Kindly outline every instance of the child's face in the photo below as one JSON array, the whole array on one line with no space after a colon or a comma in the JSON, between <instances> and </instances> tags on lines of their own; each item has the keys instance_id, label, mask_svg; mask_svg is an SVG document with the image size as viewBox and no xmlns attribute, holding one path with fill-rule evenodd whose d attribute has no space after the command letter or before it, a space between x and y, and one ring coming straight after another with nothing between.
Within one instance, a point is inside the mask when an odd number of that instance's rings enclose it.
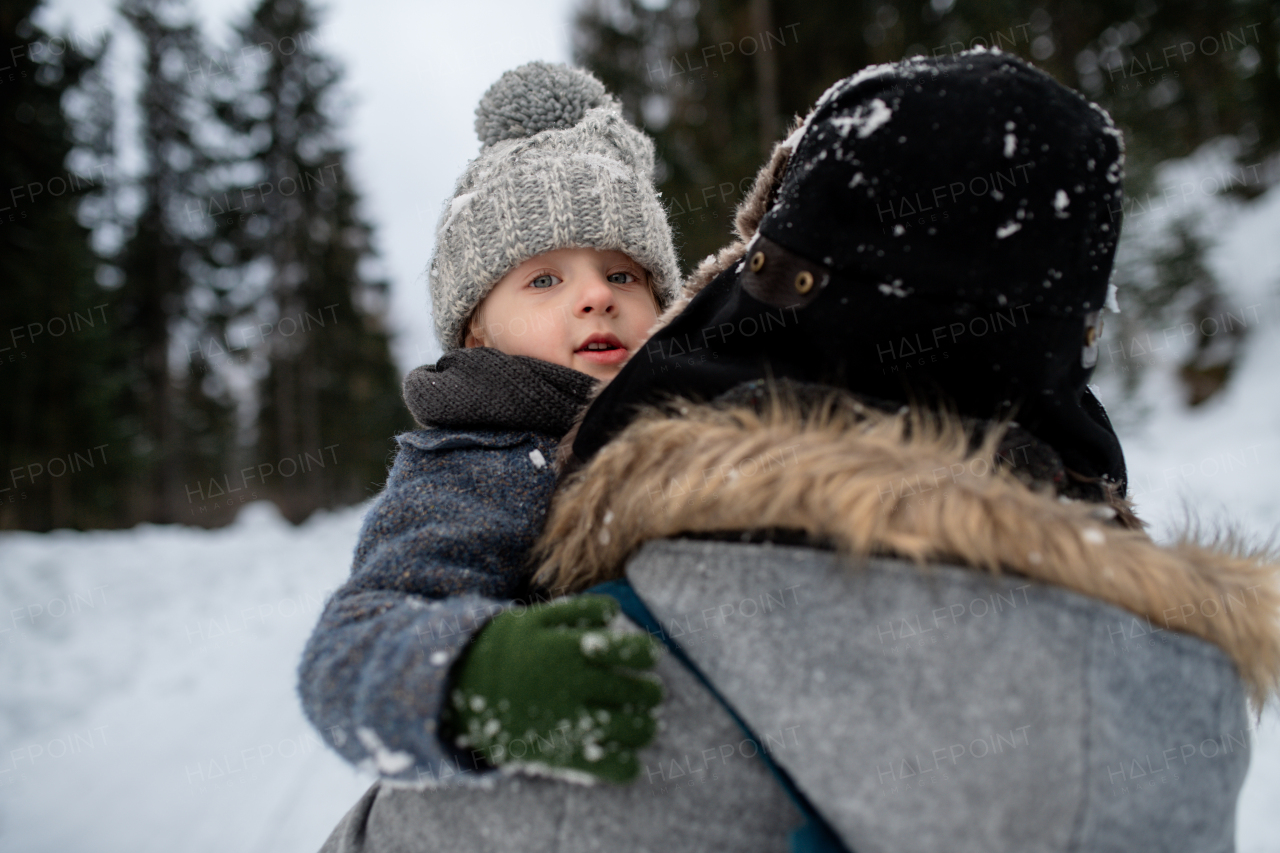
<instances>
[{"instance_id":1,"label":"child's face","mask_svg":"<svg viewBox=\"0 0 1280 853\"><path fill-rule=\"evenodd\" d=\"M580 248L555 250L530 258L504 275L480 305L466 334L465 346L491 346L508 354L529 356L568 367L607 381L618 373L623 363L642 345L658 314L644 269L623 252ZM607 349L588 348L592 343Z\"/></svg>"}]
</instances>

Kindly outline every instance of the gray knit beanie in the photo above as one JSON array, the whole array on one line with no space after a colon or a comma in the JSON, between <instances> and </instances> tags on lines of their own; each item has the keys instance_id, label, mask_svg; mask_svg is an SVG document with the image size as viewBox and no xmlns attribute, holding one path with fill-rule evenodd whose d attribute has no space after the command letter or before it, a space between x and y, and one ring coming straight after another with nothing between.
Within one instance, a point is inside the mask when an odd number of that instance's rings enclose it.
<instances>
[{"instance_id":1,"label":"gray knit beanie","mask_svg":"<svg viewBox=\"0 0 1280 853\"><path fill-rule=\"evenodd\" d=\"M507 72L484 94L476 111L475 127L482 144L481 153L468 164L441 216L428 275L435 331L445 353L463 347L466 319L505 273L532 256L562 248L590 248L623 251L650 273L661 307L669 304L681 285L669 222L654 186L654 146L649 137L624 120L618 103L592 74L563 65L533 62Z\"/></svg>"}]
</instances>

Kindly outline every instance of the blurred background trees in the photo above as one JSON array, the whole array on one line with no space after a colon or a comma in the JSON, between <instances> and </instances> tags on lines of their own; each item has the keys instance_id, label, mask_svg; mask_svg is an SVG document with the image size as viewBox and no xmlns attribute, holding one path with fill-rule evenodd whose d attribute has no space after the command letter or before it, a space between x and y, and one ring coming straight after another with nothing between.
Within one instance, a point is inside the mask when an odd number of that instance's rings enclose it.
<instances>
[{"instance_id":1,"label":"blurred background trees","mask_svg":"<svg viewBox=\"0 0 1280 853\"><path fill-rule=\"evenodd\" d=\"M125 481L126 466L107 463L125 442L129 426L117 417L121 395L123 348L112 335L114 296L95 279L99 258L90 245L91 230L80 221L79 210L95 198L101 204L108 178L110 132L95 132L90 125L105 113L88 109L106 93L96 69L104 45L66 44L55 55L48 35L27 20L37 0L0 3L0 48L5 58L0 97L0 176L6 193L0 200L0 406L0 527L99 526L115 523L117 496ZM73 126L67 112L79 93L82 121Z\"/></svg>"},{"instance_id":2,"label":"blurred background trees","mask_svg":"<svg viewBox=\"0 0 1280 853\"><path fill-rule=\"evenodd\" d=\"M996 47L1029 60L1105 107L1125 133L1127 145L1125 228L1159 231L1125 246L1115 276L1125 307L1108 336L1124 343L1110 365L1132 393L1146 365L1143 337L1193 324L1196 340L1180 371L1189 405L1198 405L1213 397L1229 376L1248 325L1232 323L1226 334L1218 318L1243 315L1202 261L1212 246L1212 223L1198 222L1185 194L1168 195L1154 167L1164 161L1188 156L1212 140L1230 136L1232 151L1216 184L1218 190L1248 199L1278 180L1280 169L1280 4L1270 0L1239 0L1229 3L1182 0L861 0L583 0L575 24L574 57L619 94L630 116L657 139L661 189L670 206L685 269L729 241L734 210L770 149L831 83L862 68L915 55L945 55L976 46Z\"/></svg>"},{"instance_id":3,"label":"blurred background trees","mask_svg":"<svg viewBox=\"0 0 1280 853\"><path fill-rule=\"evenodd\" d=\"M0 86L4 186L27 189L0 230L1 317L9 351L0 350L0 383L6 408L0 443L0 528L129 526L141 521L224 525L247 500L271 499L296 523L318 508L351 504L372 495L385 475L391 436L413 425L399 400L399 380L383 324L386 284L370 274L371 235L346 169L334 91L342 70L315 47L315 12L303 0L262 0L221 49L207 42L183 0L124 0L118 8L141 44L143 78L138 97L140 165L127 172L114 157L111 93L94 69L106 46L41 32L29 22L37 0L5 0L0 7L0 36L6 56L16 56L15 82ZM64 190L55 177L62 174L76 189Z\"/></svg>"},{"instance_id":4,"label":"blurred background trees","mask_svg":"<svg viewBox=\"0 0 1280 853\"><path fill-rule=\"evenodd\" d=\"M309 5L299 0L262 0L238 32L227 56L257 56L255 61L224 75L209 74L219 117L233 136L226 160L252 180L232 188L244 210L212 214L222 225L215 248L215 262L241 271L222 290L222 317L245 332L256 326L260 344L251 378L256 428L247 462L299 459L299 473L260 482L259 496L273 499L288 519L299 522L319 506L355 503L370 495L369 485L385 478L385 457L391 435L413 426L401 402L399 377L389 354L389 339L379 320L385 311L387 282L370 278L361 265L372 253L370 228L358 215L359 198L346 170L346 158L331 111L341 71L334 61L315 50L316 17ZM243 285L257 274L260 285L246 290Z\"/></svg>"},{"instance_id":5,"label":"blurred background trees","mask_svg":"<svg viewBox=\"0 0 1280 853\"><path fill-rule=\"evenodd\" d=\"M131 159L118 154L112 90L100 70L107 44L41 31L29 21L40 0L0 0L0 191L0 409L0 528L127 526L142 521L223 525L247 499L273 499L290 520L370 496L384 477L391 435L412 425L402 406L384 320L387 300L341 138L340 67L316 47L316 8L310 0L259 0L222 45L202 34L184 0L122 0L119 11L139 45L142 77ZM1248 315L1204 260L1214 245L1213 223L1195 218L1206 207L1171 192L1159 164L1211 150L1222 174L1210 191L1229 198L1250 199L1280 179L1280 4L1272 0L991 0L580 0L572 26L574 61L594 71L657 142L660 180L686 270L729 240L733 213L771 147L832 82L871 64L986 45L1019 54L1105 106L1125 132L1128 146L1124 240L1116 271L1123 310L1107 334L1122 350L1113 371L1132 392L1144 367L1137 343L1170 328L1194 330L1178 370L1189 406L1211 400L1227 382L1251 323L1223 330L1206 319Z\"/></svg>"}]
</instances>

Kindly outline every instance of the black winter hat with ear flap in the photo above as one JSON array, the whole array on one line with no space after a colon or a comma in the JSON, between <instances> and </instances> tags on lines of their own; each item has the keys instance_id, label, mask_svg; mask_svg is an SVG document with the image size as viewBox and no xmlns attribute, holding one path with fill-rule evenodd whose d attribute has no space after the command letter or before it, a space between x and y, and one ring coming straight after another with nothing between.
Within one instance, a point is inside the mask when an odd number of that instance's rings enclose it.
<instances>
[{"instance_id":1,"label":"black winter hat with ear flap","mask_svg":"<svg viewBox=\"0 0 1280 853\"><path fill-rule=\"evenodd\" d=\"M1085 386L1097 361L1100 321L1119 232L1123 169L1123 139L1104 110L1010 54L976 51L943 58L918 58L866 69L833 85L784 145L792 149L780 186L742 260L712 281L624 367L588 410L574 442L574 455L583 462L628 421L636 406L674 393L709 400L740 382L769 375L834 384L867 396L948 406L979 418L1012 416L1058 452L1068 470L1115 483L1123 496L1126 474L1121 449L1101 406Z\"/></svg>"}]
</instances>

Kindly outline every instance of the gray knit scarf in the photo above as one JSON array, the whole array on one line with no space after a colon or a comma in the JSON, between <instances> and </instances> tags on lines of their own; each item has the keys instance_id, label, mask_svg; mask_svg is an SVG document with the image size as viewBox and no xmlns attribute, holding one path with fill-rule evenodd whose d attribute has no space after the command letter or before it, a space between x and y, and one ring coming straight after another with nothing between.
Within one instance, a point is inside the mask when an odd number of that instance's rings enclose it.
<instances>
[{"instance_id":1,"label":"gray knit scarf","mask_svg":"<svg viewBox=\"0 0 1280 853\"><path fill-rule=\"evenodd\" d=\"M587 374L532 357L509 355L488 346L455 350L443 356L435 365L423 365L410 372L403 384L404 401L418 424L424 427L532 431L560 437L570 428L576 416L589 400L596 380Z\"/></svg>"}]
</instances>

